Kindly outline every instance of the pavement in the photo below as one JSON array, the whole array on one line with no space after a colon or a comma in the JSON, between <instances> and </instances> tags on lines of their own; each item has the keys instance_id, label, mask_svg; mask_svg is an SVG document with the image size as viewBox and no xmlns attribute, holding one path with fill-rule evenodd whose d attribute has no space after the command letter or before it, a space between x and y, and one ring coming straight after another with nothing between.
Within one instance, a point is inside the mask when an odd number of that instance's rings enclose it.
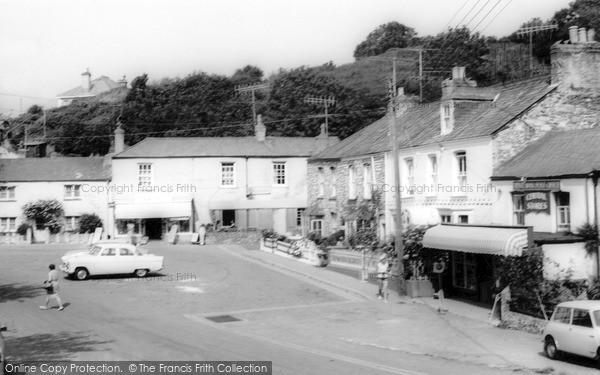
<instances>
[{"instance_id":1,"label":"pavement","mask_svg":"<svg viewBox=\"0 0 600 375\"><path fill-rule=\"evenodd\" d=\"M507 369L524 373L562 374L578 374L597 373L592 361L579 358L570 358L560 361L549 360L543 352L541 335L495 327L489 321L491 310L456 300L445 299L442 307L439 300L431 298L409 298L391 290L387 305L376 297L377 285L325 267L318 267L278 255L259 250L249 250L239 246L230 245L221 247L226 251L308 282L317 284L349 301L350 305L341 306L338 312L327 311L333 318L328 326L329 336L337 338L340 345L347 344L360 345L364 347L383 349L390 352L398 351L423 355L439 359L449 359L478 364L490 368ZM311 323L307 319L306 326L296 331L295 337L290 336L289 340L298 339L298 331L302 332L304 343L310 342L312 336L319 336L319 332L311 328ZM275 315L273 328L281 336L281 327L277 327ZM352 323L352 319L356 320L352 330L348 332L348 322ZM303 316L298 315L298 327L303 325ZM346 324L337 326L336 321L343 319ZM260 333L265 334L265 326L260 326Z\"/></svg>"}]
</instances>

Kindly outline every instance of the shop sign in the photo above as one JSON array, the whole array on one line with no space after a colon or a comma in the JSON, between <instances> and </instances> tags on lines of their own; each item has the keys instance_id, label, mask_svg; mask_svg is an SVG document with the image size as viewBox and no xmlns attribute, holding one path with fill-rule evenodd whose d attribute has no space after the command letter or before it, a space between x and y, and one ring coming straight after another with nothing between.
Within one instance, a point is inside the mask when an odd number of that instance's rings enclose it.
<instances>
[{"instance_id":1,"label":"shop sign","mask_svg":"<svg viewBox=\"0 0 600 375\"><path fill-rule=\"evenodd\" d=\"M525 213L543 213L550 214L550 206L549 195L550 195L548 191L538 191L534 192L529 192L525 194Z\"/></svg>"},{"instance_id":2,"label":"shop sign","mask_svg":"<svg viewBox=\"0 0 600 375\"><path fill-rule=\"evenodd\" d=\"M560 180L539 180L535 181L513 181L513 189L516 191L533 191L531 190L539 191L541 190L556 191L560 190Z\"/></svg>"}]
</instances>

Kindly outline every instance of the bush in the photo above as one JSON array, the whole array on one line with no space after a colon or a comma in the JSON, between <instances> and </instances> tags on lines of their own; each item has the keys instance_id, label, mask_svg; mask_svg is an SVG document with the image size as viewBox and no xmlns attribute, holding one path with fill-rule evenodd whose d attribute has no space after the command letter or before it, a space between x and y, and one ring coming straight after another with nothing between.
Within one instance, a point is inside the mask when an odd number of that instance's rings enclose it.
<instances>
[{"instance_id":1,"label":"bush","mask_svg":"<svg viewBox=\"0 0 600 375\"><path fill-rule=\"evenodd\" d=\"M324 239L322 244L325 246L335 246L340 238L342 238L346 235L344 230L338 230Z\"/></svg>"},{"instance_id":2,"label":"bush","mask_svg":"<svg viewBox=\"0 0 600 375\"><path fill-rule=\"evenodd\" d=\"M96 228L104 227L101 219L98 215L91 213L93 214L82 214L80 218L79 225L79 233L89 233L87 232L93 233Z\"/></svg>"},{"instance_id":3,"label":"bush","mask_svg":"<svg viewBox=\"0 0 600 375\"><path fill-rule=\"evenodd\" d=\"M41 223L50 229L51 233L58 233L63 223L63 219L64 211L62 205L59 201L54 199L50 200L40 200L28 203L22 207L24 216L29 220L36 223Z\"/></svg>"},{"instance_id":4,"label":"bush","mask_svg":"<svg viewBox=\"0 0 600 375\"><path fill-rule=\"evenodd\" d=\"M352 247L356 247L360 245L370 247L376 246L378 242L378 238L377 235L376 230L373 226L372 228L364 228L359 230L354 234L348 237L348 242Z\"/></svg>"},{"instance_id":5,"label":"bush","mask_svg":"<svg viewBox=\"0 0 600 375\"><path fill-rule=\"evenodd\" d=\"M29 228L32 226L26 223L23 223L19 225L17 229L17 234L22 235L26 235Z\"/></svg>"},{"instance_id":6,"label":"bush","mask_svg":"<svg viewBox=\"0 0 600 375\"><path fill-rule=\"evenodd\" d=\"M262 239L271 238L275 238L275 239L279 237L279 234L272 229L265 229L261 230Z\"/></svg>"}]
</instances>

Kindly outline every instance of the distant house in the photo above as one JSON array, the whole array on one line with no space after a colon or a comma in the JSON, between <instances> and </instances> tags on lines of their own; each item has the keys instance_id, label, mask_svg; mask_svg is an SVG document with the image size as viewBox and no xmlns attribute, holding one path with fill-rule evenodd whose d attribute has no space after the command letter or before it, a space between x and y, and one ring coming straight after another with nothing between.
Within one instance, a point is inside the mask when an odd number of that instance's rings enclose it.
<instances>
[{"instance_id":1,"label":"distant house","mask_svg":"<svg viewBox=\"0 0 600 375\"><path fill-rule=\"evenodd\" d=\"M0 233L8 233L15 232L18 226L26 220L23 216L22 208L25 204L42 199L55 199L63 205L65 219L62 230L69 231L77 231L80 216L85 213L96 213L103 221L106 227L112 221L107 217L108 209L108 197L107 190L110 179L110 168L105 165L105 159L97 157L63 157L59 158L34 158L0 159ZM35 229L44 230L42 223L36 223L40 225Z\"/></svg>"},{"instance_id":2,"label":"distant house","mask_svg":"<svg viewBox=\"0 0 600 375\"><path fill-rule=\"evenodd\" d=\"M82 84L79 86L57 95L57 105L60 107L70 105L77 102L79 100L84 100L92 98L117 88L127 87L127 82L124 78L116 82L105 76L101 76L91 81L91 74L88 69L86 72L82 73Z\"/></svg>"},{"instance_id":3,"label":"distant house","mask_svg":"<svg viewBox=\"0 0 600 375\"><path fill-rule=\"evenodd\" d=\"M317 137L267 137L264 125L259 119L254 137L149 138L112 157L113 179L111 188L114 199L115 235L125 234L129 225L134 227L135 232L153 238L160 238L176 223L180 232L194 232L199 224L211 225L215 227L234 227L243 230L274 229L281 233L299 233L302 226L302 214L307 206L307 158L338 140L323 134Z\"/></svg>"}]
</instances>

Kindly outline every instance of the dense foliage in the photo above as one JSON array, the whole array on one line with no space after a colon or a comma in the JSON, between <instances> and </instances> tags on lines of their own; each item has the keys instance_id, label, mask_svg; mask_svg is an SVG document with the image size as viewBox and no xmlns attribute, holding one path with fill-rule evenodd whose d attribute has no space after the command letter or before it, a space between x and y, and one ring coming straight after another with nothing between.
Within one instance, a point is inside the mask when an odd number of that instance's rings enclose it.
<instances>
[{"instance_id":1,"label":"dense foliage","mask_svg":"<svg viewBox=\"0 0 600 375\"><path fill-rule=\"evenodd\" d=\"M35 202L31 202L26 204L22 207L23 215L29 220L37 225L47 227L50 229L51 233L58 233L63 223L64 211L61 203L58 200L52 199L50 200L39 200Z\"/></svg>"},{"instance_id":2,"label":"dense foliage","mask_svg":"<svg viewBox=\"0 0 600 375\"><path fill-rule=\"evenodd\" d=\"M91 213L93 214L82 214L80 218L78 231L81 233L93 233L96 228L102 228L103 224L101 219L97 214Z\"/></svg>"}]
</instances>

